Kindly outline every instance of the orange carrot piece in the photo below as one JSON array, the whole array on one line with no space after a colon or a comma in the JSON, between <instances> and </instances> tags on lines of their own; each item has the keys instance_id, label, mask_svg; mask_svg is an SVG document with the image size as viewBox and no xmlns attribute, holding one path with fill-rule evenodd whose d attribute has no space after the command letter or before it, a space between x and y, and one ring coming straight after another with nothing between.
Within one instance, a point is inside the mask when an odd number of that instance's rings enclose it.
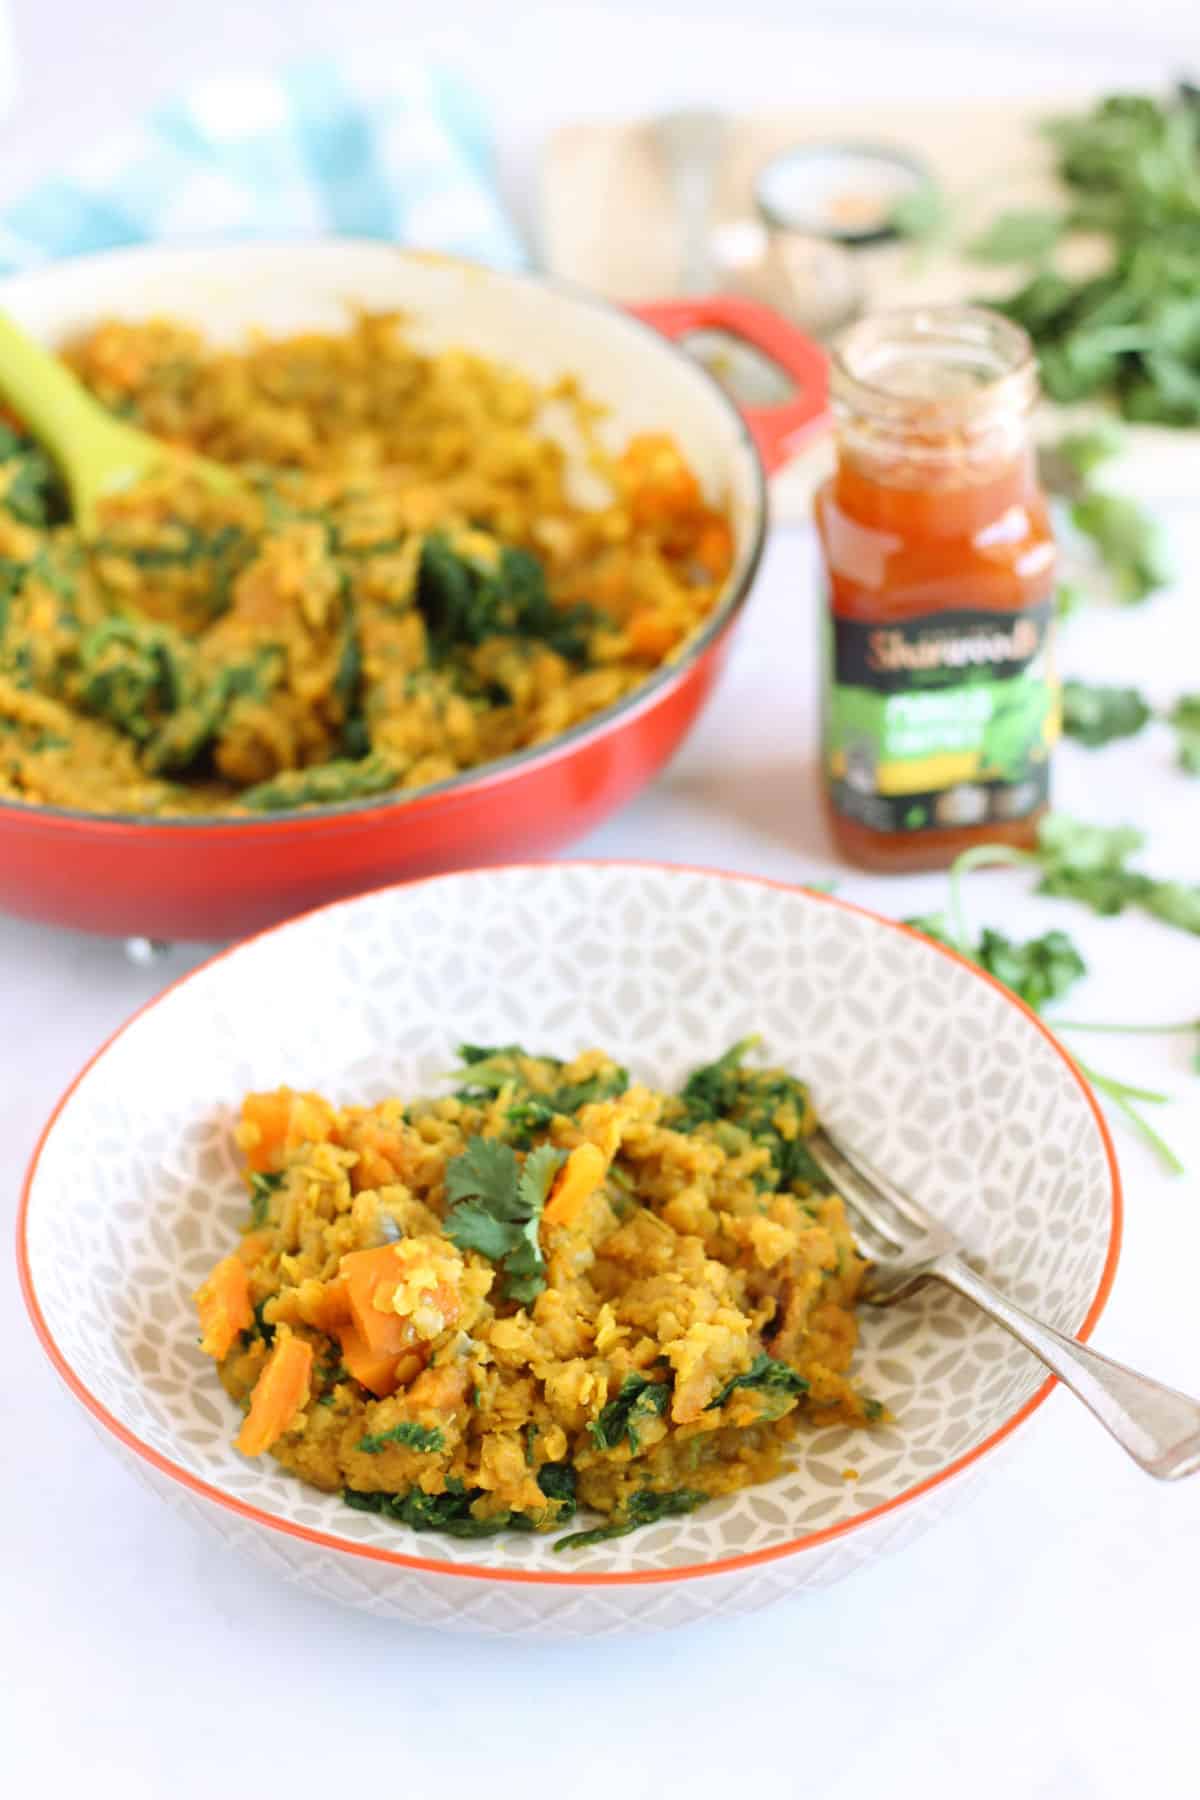
<instances>
[{"instance_id":1,"label":"orange carrot piece","mask_svg":"<svg viewBox=\"0 0 1200 1800\"><path fill-rule=\"evenodd\" d=\"M354 1323L348 1322L335 1328L335 1334L341 1346L343 1363L351 1376L379 1398L385 1398L394 1393L404 1373L409 1369L413 1375L422 1367L422 1358L414 1350L399 1355L372 1350Z\"/></svg>"},{"instance_id":2,"label":"orange carrot piece","mask_svg":"<svg viewBox=\"0 0 1200 1800\"><path fill-rule=\"evenodd\" d=\"M409 1158L402 1129L386 1126L373 1116L352 1119L343 1139L346 1147L356 1152L359 1159L351 1171L351 1182L355 1192L405 1180L408 1172Z\"/></svg>"},{"instance_id":3,"label":"orange carrot piece","mask_svg":"<svg viewBox=\"0 0 1200 1800\"><path fill-rule=\"evenodd\" d=\"M325 1284L319 1308L314 1314L312 1322L317 1329L333 1334L337 1328L350 1322L350 1306L347 1285L343 1279L337 1278Z\"/></svg>"},{"instance_id":4,"label":"orange carrot piece","mask_svg":"<svg viewBox=\"0 0 1200 1800\"><path fill-rule=\"evenodd\" d=\"M251 1394L250 1407L236 1440L236 1448L247 1456L257 1456L266 1450L291 1427L309 1399L313 1361L312 1346L281 1327L277 1333L275 1343Z\"/></svg>"},{"instance_id":5,"label":"orange carrot piece","mask_svg":"<svg viewBox=\"0 0 1200 1800\"><path fill-rule=\"evenodd\" d=\"M466 1368L459 1361L423 1370L412 1383L409 1394L413 1408L429 1407L448 1414L453 1413L465 1400L471 1379Z\"/></svg>"},{"instance_id":6,"label":"orange carrot piece","mask_svg":"<svg viewBox=\"0 0 1200 1800\"><path fill-rule=\"evenodd\" d=\"M577 1220L586 1202L602 1183L608 1168L608 1159L594 1143L586 1142L572 1150L558 1177L552 1194L544 1209L542 1221L553 1226L569 1226Z\"/></svg>"},{"instance_id":7,"label":"orange carrot piece","mask_svg":"<svg viewBox=\"0 0 1200 1800\"><path fill-rule=\"evenodd\" d=\"M699 563L715 582L724 579L730 568L733 556L733 541L731 529L727 521L717 513L709 513L698 536L692 555L695 562Z\"/></svg>"},{"instance_id":8,"label":"orange carrot piece","mask_svg":"<svg viewBox=\"0 0 1200 1800\"><path fill-rule=\"evenodd\" d=\"M258 1172L272 1171L282 1167L288 1151L302 1143L320 1143L328 1140L332 1133L335 1115L328 1103L315 1094L298 1092L282 1087L274 1092L248 1094L244 1100L237 1138L251 1170Z\"/></svg>"},{"instance_id":9,"label":"orange carrot piece","mask_svg":"<svg viewBox=\"0 0 1200 1800\"><path fill-rule=\"evenodd\" d=\"M227 1355L241 1332L246 1330L254 1323L246 1265L236 1253L221 1260L193 1295L201 1326L201 1349L220 1362Z\"/></svg>"},{"instance_id":10,"label":"orange carrot piece","mask_svg":"<svg viewBox=\"0 0 1200 1800\"><path fill-rule=\"evenodd\" d=\"M649 525L671 522L700 510L702 499L698 482L673 440L664 434L641 434L630 441L621 459L622 471L632 488L629 504L635 523Z\"/></svg>"},{"instance_id":11,"label":"orange carrot piece","mask_svg":"<svg viewBox=\"0 0 1200 1800\"><path fill-rule=\"evenodd\" d=\"M676 644L680 635L679 627L656 612L645 611L634 614L627 625L627 636L631 652L635 655L657 660L665 656Z\"/></svg>"},{"instance_id":12,"label":"orange carrot piece","mask_svg":"<svg viewBox=\"0 0 1200 1800\"><path fill-rule=\"evenodd\" d=\"M396 1245L385 1245L374 1249L350 1252L340 1258L340 1276L345 1284L351 1317L368 1347L377 1353L394 1355L410 1347L413 1341L413 1330L410 1322L375 1305L375 1295L379 1288L398 1285L403 1272Z\"/></svg>"}]
</instances>

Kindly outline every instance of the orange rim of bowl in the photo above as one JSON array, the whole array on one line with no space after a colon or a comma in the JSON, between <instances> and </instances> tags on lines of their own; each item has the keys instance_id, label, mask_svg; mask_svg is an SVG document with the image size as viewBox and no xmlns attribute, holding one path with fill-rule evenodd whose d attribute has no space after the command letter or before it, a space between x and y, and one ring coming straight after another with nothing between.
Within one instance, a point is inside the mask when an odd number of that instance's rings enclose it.
<instances>
[{"instance_id":1,"label":"orange rim of bowl","mask_svg":"<svg viewBox=\"0 0 1200 1800\"><path fill-rule=\"evenodd\" d=\"M131 1015L94 1052L64 1091L39 1134L23 1183L17 1219L17 1263L22 1294L40 1343L60 1377L89 1413L130 1452L195 1495L252 1523L340 1554L435 1575L481 1581L564 1587L620 1587L688 1580L740 1571L820 1547L847 1536L926 1495L971 1467L1007 1439L1044 1403L1058 1382L1052 1374L1001 1426L945 1467L855 1517L787 1541L729 1557L664 1569L585 1573L495 1568L484 1564L456 1563L362 1544L282 1518L213 1486L146 1444L109 1412L77 1375L54 1339L37 1299L28 1257L27 1222L32 1190L43 1150L63 1109L91 1069L126 1031L175 991L235 953L306 918L356 904L365 894L326 903L230 945L178 978ZM1091 1112L1104 1149L1110 1180L1111 1212L1107 1252L1096 1289L1076 1338L1088 1340L1109 1298L1119 1258L1123 1226L1123 1195L1112 1138L1094 1093L1073 1058L1036 1013L994 977L952 949L869 909L798 884L726 869L642 859L567 859L552 863L521 863L432 875L374 891L378 894L402 892L444 879L491 878L509 873L561 868L649 870L752 883L855 914L914 939L989 985L1030 1021L1062 1061Z\"/></svg>"}]
</instances>

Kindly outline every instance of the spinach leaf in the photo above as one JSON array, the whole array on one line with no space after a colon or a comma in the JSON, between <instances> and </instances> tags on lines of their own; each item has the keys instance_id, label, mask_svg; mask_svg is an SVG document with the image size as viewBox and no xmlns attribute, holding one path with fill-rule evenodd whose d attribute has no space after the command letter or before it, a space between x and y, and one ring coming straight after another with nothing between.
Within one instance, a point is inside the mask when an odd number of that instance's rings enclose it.
<instances>
[{"instance_id":1,"label":"spinach leaf","mask_svg":"<svg viewBox=\"0 0 1200 1800\"><path fill-rule=\"evenodd\" d=\"M218 735L236 701L244 697L264 699L277 683L281 667L280 652L264 647L245 664L231 664L221 669L207 681L195 684L146 743L143 755L147 769L154 773L184 773L196 765ZM259 790L253 788L240 797L242 803Z\"/></svg>"},{"instance_id":2,"label":"spinach leaf","mask_svg":"<svg viewBox=\"0 0 1200 1800\"><path fill-rule=\"evenodd\" d=\"M71 514L65 487L51 459L37 442L0 420L0 507L22 524L41 529L64 522Z\"/></svg>"},{"instance_id":3,"label":"spinach leaf","mask_svg":"<svg viewBox=\"0 0 1200 1800\"><path fill-rule=\"evenodd\" d=\"M351 1508L384 1516L418 1531L432 1530L467 1539L486 1538L504 1530L532 1531L544 1522L545 1515L536 1516L507 1510L484 1519L475 1518L470 1507L483 1496L484 1489L466 1487L461 1480L450 1476L442 1493L432 1495L417 1487L402 1493L382 1493L343 1489L341 1498ZM565 1464L546 1464L539 1473L538 1483L554 1511L550 1516L555 1522L568 1520L576 1510L574 1469Z\"/></svg>"},{"instance_id":4,"label":"spinach leaf","mask_svg":"<svg viewBox=\"0 0 1200 1800\"><path fill-rule=\"evenodd\" d=\"M617 1097L625 1092L629 1084L628 1071L618 1067L610 1074L601 1073L579 1083L565 1083L547 1093L531 1093L516 1101L507 1111L507 1119L518 1144L526 1144L535 1132L546 1129L556 1116L573 1116L585 1105Z\"/></svg>"},{"instance_id":5,"label":"spinach leaf","mask_svg":"<svg viewBox=\"0 0 1200 1800\"><path fill-rule=\"evenodd\" d=\"M576 1471L569 1462L545 1463L537 1473L538 1485L547 1498L557 1505L556 1521L561 1522L573 1516L577 1510L576 1489Z\"/></svg>"},{"instance_id":6,"label":"spinach leaf","mask_svg":"<svg viewBox=\"0 0 1200 1800\"><path fill-rule=\"evenodd\" d=\"M481 1489L467 1489L461 1481L449 1477L444 1492L431 1494L415 1487L403 1493L368 1492L345 1488L342 1494L344 1502L353 1509L379 1514L418 1531L431 1530L462 1538L480 1538L490 1536L513 1525L516 1517L506 1512L481 1520L471 1514L471 1505L483 1494ZM532 1529L530 1521L524 1520L524 1529Z\"/></svg>"},{"instance_id":7,"label":"spinach leaf","mask_svg":"<svg viewBox=\"0 0 1200 1800\"><path fill-rule=\"evenodd\" d=\"M640 1446L637 1421L653 1416L664 1417L670 1402L671 1383L653 1380L633 1371L625 1379L615 1399L607 1403L595 1420L589 1423L588 1429L597 1447L604 1452L614 1449L627 1440L632 1453L636 1454Z\"/></svg>"},{"instance_id":8,"label":"spinach leaf","mask_svg":"<svg viewBox=\"0 0 1200 1800\"><path fill-rule=\"evenodd\" d=\"M366 757L370 750L369 734L364 713L363 661L356 609L347 581L343 580L343 613L342 646L333 682L333 691L341 709L341 748L345 757L352 760Z\"/></svg>"},{"instance_id":9,"label":"spinach leaf","mask_svg":"<svg viewBox=\"0 0 1200 1800\"><path fill-rule=\"evenodd\" d=\"M94 555L118 557L143 570L187 569L206 564L206 581L203 602L209 617L215 617L227 609L234 580L254 554L256 546L254 537L236 525L228 524L209 530L178 519L170 521L172 539L150 544L126 544L118 540L101 538L90 547Z\"/></svg>"},{"instance_id":10,"label":"spinach leaf","mask_svg":"<svg viewBox=\"0 0 1200 1800\"><path fill-rule=\"evenodd\" d=\"M379 1454L393 1443L423 1453L433 1453L443 1450L445 1443L444 1433L437 1427L428 1427L414 1421L404 1420L382 1432L365 1434L359 1441L357 1448L368 1454Z\"/></svg>"},{"instance_id":11,"label":"spinach leaf","mask_svg":"<svg viewBox=\"0 0 1200 1800\"><path fill-rule=\"evenodd\" d=\"M521 1148L526 1147L535 1133L546 1129L556 1116L574 1116L584 1105L621 1096L629 1086L628 1070L616 1066L577 1083L562 1083L544 1090L534 1088L520 1065L522 1061L539 1063L554 1073L565 1066L558 1058L525 1051L520 1045L511 1044L496 1046L460 1045L458 1054L465 1067L466 1079L455 1091L456 1097L468 1101L486 1100L510 1086L518 1091L506 1115L514 1143Z\"/></svg>"},{"instance_id":12,"label":"spinach leaf","mask_svg":"<svg viewBox=\"0 0 1200 1800\"><path fill-rule=\"evenodd\" d=\"M689 1513L707 1501L711 1497L702 1491L684 1489L662 1492L645 1489L635 1492L610 1524L587 1531L569 1535L556 1541L554 1546L555 1552L570 1549L579 1549L624 1536L643 1526Z\"/></svg>"},{"instance_id":13,"label":"spinach leaf","mask_svg":"<svg viewBox=\"0 0 1200 1800\"><path fill-rule=\"evenodd\" d=\"M140 743L147 743L181 703L186 685L185 671L192 655L186 643L167 628L116 616L92 628L80 641L79 699L82 705Z\"/></svg>"},{"instance_id":14,"label":"spinach leaf","mask_svg":"<svg viewBox=\"0 0 1200 1800\"><path fill-rule=\"evenodd\" d=\"M423 544L417 584L417 604L424 618L431 650L436 660L444 660L460 647L476 646L497 635L540 641L572 663L586 664L590 657L590 634L607 616L582 603L567 607L557 606L549 595L542 566L529 552L508 546L500 548L494 567L458 554L442 535L429 536Z\"/></svg>"},{"instance_id":15,"label":"spinach leaf","mask_svg":"<svg viewBox=\"0 0 1200 1800\"><path fill-rule=\"evenodd\" d=\"M758 1353L748 1370L728 1380L709 1404L707 1410L722 1408L736 1390L746 1389L788 1397L798 1397L808 1392L810 1384L786 1363L765 1353Z\"/></svg>"},{"instance_id":16,"label":"spinach leaf","mask_svg":"<svg viewBox=\"0 0 1200 1800\"><path fill-rule=\"evenodd\" d=\"M334 804L387 792L396 786L398 774L395 765L381 754L374 753L359 760L337 759L308 768L287 771L247 789L238 796L238 804L254 811L286 810L308 805Z\"/></svg>"},{"instance_id":17,"label":"spinach leaf","mask_svg":"<svg viewBox=\"0 0 1200 1800\"><path fill-rule=\"evenodd\" d=\"M267 1301L275 1296L269 1296L253 1306L253 1324L240 1334L243 1346L247 1346L257 1338L261 1338L268 1347L273 1344L276 1332L275 1326L265 1320L264 1311Z\"/></svg>"},{"instance_id":18,"label":"spinach leaf","mask_svg":"<svg viewBox=\"0 0 1200 1800\"><path fill-rule=\"evenodd\" d=\"M694 1070L689 1076L680 1094L685 1110L686 1123L681 1128L687 1130L701 1123L729 1117L739 1098L742 1078L742 1063L749 1051L762 1041L756 1036L749 1036L737 1042L719 1058Z\"/></svg>"},{"instance_id":19,"label":"spinach leaf","mask_svg":"<svg viewBox=\"0 0 1200 1800\"><path fill-rule=\"evenodd\" d=\"M784 1190L799 1186L806 1191L831 1192L831 1184L803 1143L805 1126L811 1129L812 1113L805 1085L780 1070L746 1070L742 1059L759 1040L752 1036L732 1046L722 1057L694 1071L680 1092L681 1116L667 1120L675 1129L688 1133L706 1125L722 1123L744 1133L747 1143L768 1151L769 1171L754 1177L759 1188ZM795 1131L780 1128L788 1118L794 1121Z\"/></svg>"},{"instance_id":20,"label":"spinach leaf","mask_svg":"<svg viewBox=\"0 0 1200 1800\"><path fill-rule=\"evenodd\" d=\"M281 1187L285 1179L285 1171L265 1172L254 1171L250 1176L251 1204L251 1222L253 1228L260 1229L267 1224L270 1195Z\"/></svg>"}]
</instances>

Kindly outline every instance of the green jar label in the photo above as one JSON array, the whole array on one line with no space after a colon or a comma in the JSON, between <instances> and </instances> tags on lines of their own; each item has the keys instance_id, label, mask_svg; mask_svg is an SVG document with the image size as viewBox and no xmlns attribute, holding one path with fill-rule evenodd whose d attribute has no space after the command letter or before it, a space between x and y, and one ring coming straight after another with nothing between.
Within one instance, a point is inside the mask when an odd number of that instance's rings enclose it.
<instances>
[{"instance_id":1,"label":"green jar label","mask_svg":"<svg viewBox=\"0 0 1200 1800\"><path fill-rule=\"evenodd\" d=\"M1059 731L1058 690L1051 663L1052 607L1048 601L1018 613L963 608L895 623L843 619L827 613L827 669L824 744L825 769L835 809L845 817L883 834L973 826L1028 817L1048 801L1050 751Z\"/></svg>"}]
</instances>

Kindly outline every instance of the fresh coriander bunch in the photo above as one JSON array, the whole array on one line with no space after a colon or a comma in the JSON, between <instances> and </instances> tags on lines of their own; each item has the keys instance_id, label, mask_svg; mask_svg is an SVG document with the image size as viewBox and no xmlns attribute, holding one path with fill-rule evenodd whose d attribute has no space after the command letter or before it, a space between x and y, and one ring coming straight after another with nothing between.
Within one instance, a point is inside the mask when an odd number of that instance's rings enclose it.
<instances>
[{"instance_id":1,"label":"fresh coriander bunch","mask_svg":"<svg viewBox=\"0 0 1200 1800\"><path fill-rule=\"evenodd\" d=\"M1166 98L1116 94L1084 114L1052 120L1044 128L1055 149L1057 174L1066 192L1066 204L1057 214L1007 215L975 249L988 259L1039 264L1029 278L998 307L1030 332L1038 349L1044 389L1052 400L1067 404L1102 396L1112 399L1127 419L1179 426L1200 425L1200 108L1195 90L1183 84ZM1078 231L1103 234L1111 245L1108 265L1096 275L1075 281L1047 261L1062 237Z\"/></svg>"},{"instance_id":2,"label":"fresh coriander bunch","mask_svg":"<svg viewBox=\"0 0 1200 1800\"><path fill-rule=\"evenodd\" d=\"M1200 885L1159 879L1129 865L1144 844L1143 833L1131 827L1104 827L1052 813L1041 821L1037 849L1028 852L1003 845L980 845L966 852L951 866L948 912L912 918L904 922L926 936L950 946L995 977L1038 1013L1065 996L1088 971L1083 957L1067 933L1056 929L1021 943L990 927L975 937L967 925L963 891L966 875L982 867L1001 864L1030 867L1041 873L1037 892L1078 902L1103 915L1113 915L1133 906L1147 910L1166 924L1200 935ZM1080 1062L1082 1072L1150 1146L1172 1172L1182 1173L1182 1163L1141 1111L1144 1106L1167 1103L1167 1094L1131 1085ZM1048 1021L1059 1031L1157 1035L1188 1034L1196 1037L1195 1068L1200 1074L1200 1019L1148 1026L1071 1021L1053 1017Z\"/></svg>"}]
</instances>

